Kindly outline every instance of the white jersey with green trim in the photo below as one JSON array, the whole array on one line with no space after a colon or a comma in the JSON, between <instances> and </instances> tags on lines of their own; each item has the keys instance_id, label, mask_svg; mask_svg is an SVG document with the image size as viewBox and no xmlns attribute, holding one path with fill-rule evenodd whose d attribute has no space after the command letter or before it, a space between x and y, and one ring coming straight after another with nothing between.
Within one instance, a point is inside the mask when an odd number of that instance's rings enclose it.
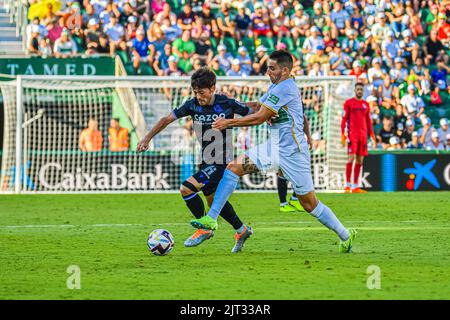
<instances>
[{"instance_id":1,"label":"white jersey with green trim","mask_svg":"<svg viewBox=\"0 0 450 320\"><path fill-rule=\"evenodd\" d=\"M270 127L271 137L272 142L279 146L279 150L281 154L291 154L303 148L308 148L304 133L304 112L303 105L299 90L293 78L289 78L277 84L272 84L268 89L267 93L260 98L261 105L276 113L279 117L274 121Z\"/></svg>"}]
</instances>

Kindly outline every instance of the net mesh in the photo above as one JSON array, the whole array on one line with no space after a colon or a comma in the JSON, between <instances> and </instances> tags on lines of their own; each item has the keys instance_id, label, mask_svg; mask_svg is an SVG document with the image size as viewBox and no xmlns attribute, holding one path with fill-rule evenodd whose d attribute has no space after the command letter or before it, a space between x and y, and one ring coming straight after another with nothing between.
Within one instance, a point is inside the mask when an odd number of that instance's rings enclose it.
<instances>
[{"instance_id":1,"label":"net mesh","mask_svg":"<svg viewBox=\"0 0 450 320\"><path fill-rule=\"evenodd\" d=\"M149 150L142 154L135 154L136 144L156 122L191 96L189 79L147 78L136 79L118 78L88 79L57 79L36 77L23 79L20 86L14 81L0 83L4 104L5 124L0 186L2 192L13 192L16 185L16 159L20 157L21 174L18 184L20 192L36 192L121 191L125 192L148 191L177 191L181 182L197 171L201 152L192 128L192 120L188 118L177 120L152 140ZM317 190L334 190L343 188L346 153L340 145L340 121L343 102L353 93L353 78L342 77L338 79L298 78L296 82L300 90L313 139L313 147L311 154L313 179ZM217 85L219 91L229 94L242 102L255 101L264 94L270 84L266 78L249 78L243 79L219 78ZM233 129L235 157L248 148L265 141L268 137L267 123L256 127ZM238 188L242 190L272 190L276 188L276 172L251 174L241 180ZM111 118L119 118L121 126L129 130L129 151L110 152L109 129ZM96 119L102 142L95 152L80 151L80 134L88 125L90 119ZM16 128L21 127L21 141L16 141ZM18 95L23 103L17 108ZM17 121L17 110L19 110L21 121ZM22 152L15 152L18 145Z\"/></svg>"}]
</instances>

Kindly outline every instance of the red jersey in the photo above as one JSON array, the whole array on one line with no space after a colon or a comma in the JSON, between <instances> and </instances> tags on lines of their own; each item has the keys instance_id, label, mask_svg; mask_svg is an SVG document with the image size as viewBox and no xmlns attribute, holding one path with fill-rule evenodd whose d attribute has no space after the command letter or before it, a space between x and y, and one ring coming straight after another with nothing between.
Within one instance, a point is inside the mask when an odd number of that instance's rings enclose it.
<instances>
[{"instance_id":1,"label":"red jersey","mask_svg":"<svg viewBox=\"0 0 450 320\"><path fill-rule=\"evenodd\" d=\"M374 133L370 113L370 108L368 103L364 99L358 100L356 98L352 98L347 100L344 104L344 114L342 118L341 127L341 131L344 135L345 131L345 128L347 128L347 135L349 139L358 138L363 138L367 139L368 134L372 137L374 137Z\"/></svg>"}]
</instances>

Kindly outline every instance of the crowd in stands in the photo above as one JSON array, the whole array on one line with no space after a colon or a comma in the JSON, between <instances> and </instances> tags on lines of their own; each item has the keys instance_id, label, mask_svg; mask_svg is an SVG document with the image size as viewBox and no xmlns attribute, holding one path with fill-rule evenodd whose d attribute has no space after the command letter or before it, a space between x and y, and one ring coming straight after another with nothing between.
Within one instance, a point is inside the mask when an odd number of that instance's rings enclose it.
<instances>
[{"instance_id":1,"label":"crowd in stands","mask_svg":"<svg viewBox=\"0 0 450 320\"><path fill-rule=\"evenodd\" d=\"M353 75L365 85L365 99L370 103L373 121L381 149L407 148L439 150L449 148L450 134L447 120L450 116L449 48L450 40L450 0L343 0L339 1L317 0L222 0L68 0L58 12L51 10L44 16L34 18L27 27L29 53L44 56L68 57L79 54L87 55L108 54L120 56L129 74L172 76L190 75L201 66L208 65L220 76L243 76L264 75L267 69L268 54L275 49L285 49L293 54L295 61L293 74L313 77L345 75Z\"/></svg>"}]
</instances>

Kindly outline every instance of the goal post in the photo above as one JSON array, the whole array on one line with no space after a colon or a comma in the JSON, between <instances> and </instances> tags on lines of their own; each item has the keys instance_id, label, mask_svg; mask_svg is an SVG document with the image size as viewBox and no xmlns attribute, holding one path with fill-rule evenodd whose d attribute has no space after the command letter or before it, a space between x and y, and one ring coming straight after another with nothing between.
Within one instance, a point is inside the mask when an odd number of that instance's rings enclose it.
<instances>
[{"instance_id":1,"label":"goal post","mask_svg":"<svg viewBox=\"0 0 450 320\"><path fill-rule=\"evenodd\" d=\"M18 76L15 80L0 82L4 114L4 134L0 178L0 193L132 192L177 192L181 182L197 170L200 158L200 147L196 140L190 119L177 120L153 140L148 151L139 155L135 151L137 143L150 128L162 117L191 97L190 77L178 77L42 76ZM344 101L353 95L354 77L296 77L295 81L300 91L313 138L311 161L314 184L317 190L340 190L344 188L344 177L346 152L340 143L340 123ZM243 102L255 101L265 93L271 82L265 77L217 77L217 89L230 95ZM247 148L265 141L268 137L267 123L256 127L233 129L234 155L239 155ZM260 191L276 191L276 172L249 175L241 179L237 190ZM114 152L110 150L108 129L112 118L118 118L120 125L128 129L130 145L128 151ZM100 132L101 146L93 151L81 151L79 147L80 134L88 125L90 119L96 119Z\"/></svg>"}]
</instances>

